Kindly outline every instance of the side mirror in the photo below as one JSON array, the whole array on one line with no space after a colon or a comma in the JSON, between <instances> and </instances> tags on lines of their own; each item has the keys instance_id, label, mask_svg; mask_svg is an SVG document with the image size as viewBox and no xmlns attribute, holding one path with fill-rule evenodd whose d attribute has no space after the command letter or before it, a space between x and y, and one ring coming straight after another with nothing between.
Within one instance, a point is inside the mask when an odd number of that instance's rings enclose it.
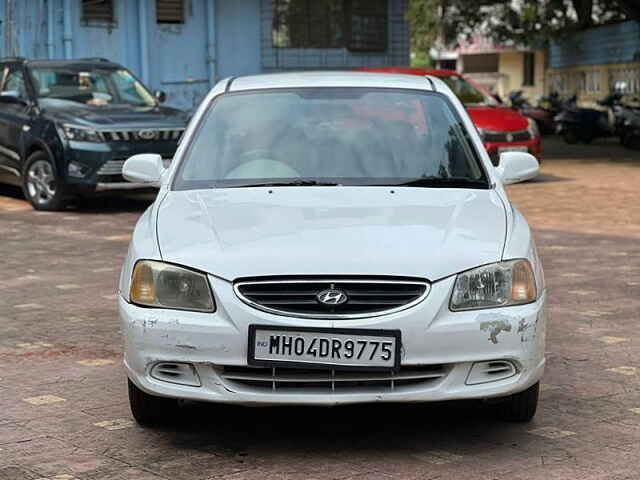
<instances>
[{"instance_id":1,"label":"side mirror","mask_svg":"<svg viewBox=\"0 0 640 480\"><path fill-rule=\"evenodd\" d=\"M539 173L539 164L536 158L531 154L523 152L505 152L500 154L498 167L496 168L501 179L504 184L512 184L522 182L536 177Z\"/></svg>"},{"instance_id":2,"label":"side mirror","mask_svg":"<svg viewBox=\"0 0 640 480\"><path fill-rule=\"evenodd\" d=\"M26 105L26 101L20 97L18 91L11 90L9 91L5 91L0 93L0 103L7 104L17 104Z\"/></svg>"},{"instance_id":3,"label":"side mirror","mask_svg":"<svg viewBox=\"0 0 640 480\"><path fill-rule=\"evenodd\" d=\"M154 96L159 103L164 103L166 100L167 96L166 92L165 92L161 90L158 90L154 91Z\"/></svg>"},{"instance_id":4,"label":"side mirror","mask_svg":"<svg viewBox=\"0 0 640 480\"><path fill-rule=\"evenodd\" d=\"M162 157L158 154L153 154L149 153L135 155L127 159L123 167L122 174L125 179L132 182L143 183L158 184L165 169L164 169Z\"/></svg>"}]
</instances>

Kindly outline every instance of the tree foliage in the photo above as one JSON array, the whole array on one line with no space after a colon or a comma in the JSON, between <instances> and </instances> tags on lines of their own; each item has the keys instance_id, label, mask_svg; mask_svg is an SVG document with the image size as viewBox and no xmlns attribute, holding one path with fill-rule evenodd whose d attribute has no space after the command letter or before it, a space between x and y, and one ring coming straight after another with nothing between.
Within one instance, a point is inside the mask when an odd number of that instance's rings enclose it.
<instances>
[{"instance_id":1,"label":"tree foliage","mask_svg":"<svg viewBox=\"0 0 640 480\"><path fill-rule=\"evenodd\" d=\"M508 1L486 0L410 0L407 18L412 29L413 51L426 51L436 43L452 45L475 34L483 34L498 42L513 42L526 45L540 45L552 40L596 25L628 19L640 20L640 0L518 0Z\"/></svg>"}]
</instances>

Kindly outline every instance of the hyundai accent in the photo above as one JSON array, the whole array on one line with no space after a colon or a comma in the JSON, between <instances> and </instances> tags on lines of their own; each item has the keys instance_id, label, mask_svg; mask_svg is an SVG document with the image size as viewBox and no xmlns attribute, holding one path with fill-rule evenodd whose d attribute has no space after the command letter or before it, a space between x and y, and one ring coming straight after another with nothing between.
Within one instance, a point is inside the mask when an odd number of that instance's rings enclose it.
<instances>
[{"instance_id":1,"label":"hyundai accent","mask_svg":"<svg viewBox=\"0 0 640 480\"><path fill-rule=\"evenodd\" d=\"M498 167L494 167L464 107L443 81L433 77L348 72L338 73L266 74L222 80L210 91L189 124L170 167L166 170L159 154L140 154L127 159L122 172L129 181L159 184L159 195L137 223L120 278L119 300L132 414L141 425L162 422L181 399L249 405L336 405L370 402L423 402L464 399L493 399L506 420L527 421L535 414L540 380L545 364L545 288L542 268L527 221L508 199L503 185L534 177L539 169L536 159L524 151L502 153Z\"/></svg>"}]
</instances>

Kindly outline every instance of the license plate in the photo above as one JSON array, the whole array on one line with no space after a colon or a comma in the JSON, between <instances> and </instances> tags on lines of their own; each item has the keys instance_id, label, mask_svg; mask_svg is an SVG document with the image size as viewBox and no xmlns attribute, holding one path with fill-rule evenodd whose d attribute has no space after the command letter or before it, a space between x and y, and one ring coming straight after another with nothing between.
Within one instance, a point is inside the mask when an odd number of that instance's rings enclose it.
<instances>
[{"instance_id":1,"label":"license plate","mask_svg":"<svg viewBox=\"0 0 640 480\"><path fill-rule=\"evenodd\" d=\"M279 327L251 325L249 331L248 363L252 365L269 366L290 366L346 368L379 369L393 370L398 368L400 363L400 330L338 329L299 327Z\"/></svg>"},{"instance_id":2,"label":"license plate","mask_svg":"<svg viewBox=\"0 0 640 480\"><path fill-rule=\"evenodd\" d=\"M498 147L498 153L511 152L528 152L528 147L524 146L508 146L506 147Z\"/></svg>"}]
</instances>

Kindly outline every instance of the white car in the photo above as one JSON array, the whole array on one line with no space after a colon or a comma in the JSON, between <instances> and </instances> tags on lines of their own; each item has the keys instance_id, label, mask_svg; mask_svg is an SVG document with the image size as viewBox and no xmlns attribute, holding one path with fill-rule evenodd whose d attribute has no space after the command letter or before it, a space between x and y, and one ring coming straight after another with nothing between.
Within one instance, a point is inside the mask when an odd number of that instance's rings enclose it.
<instances>
[{"instance_id":1,"label":"white car","mask_svg":"<svg viewBox=\"0 0 640 480\"><path fill-rule=\"evenodd\" d=\"M125 358L132 412L139 424L160 423L180 399L251 405L335 405L370 402L424 402L463 399L497 399L502 418L524 422L534 417L545 360L545 284L531 231L522 214L510 203L502 185L536 176L539 166L533 156L519 152L504 153L494 168L465 109L444 83L436 78L355 72L351 73L289 73L224 79L213 88L192 119L168 171L157 154L136 155L127 160L123 174L130 181L155 183L161 186L156 200L138 221L120 277L119 309L125 340Z\"/></svg>"}]
</instances>

